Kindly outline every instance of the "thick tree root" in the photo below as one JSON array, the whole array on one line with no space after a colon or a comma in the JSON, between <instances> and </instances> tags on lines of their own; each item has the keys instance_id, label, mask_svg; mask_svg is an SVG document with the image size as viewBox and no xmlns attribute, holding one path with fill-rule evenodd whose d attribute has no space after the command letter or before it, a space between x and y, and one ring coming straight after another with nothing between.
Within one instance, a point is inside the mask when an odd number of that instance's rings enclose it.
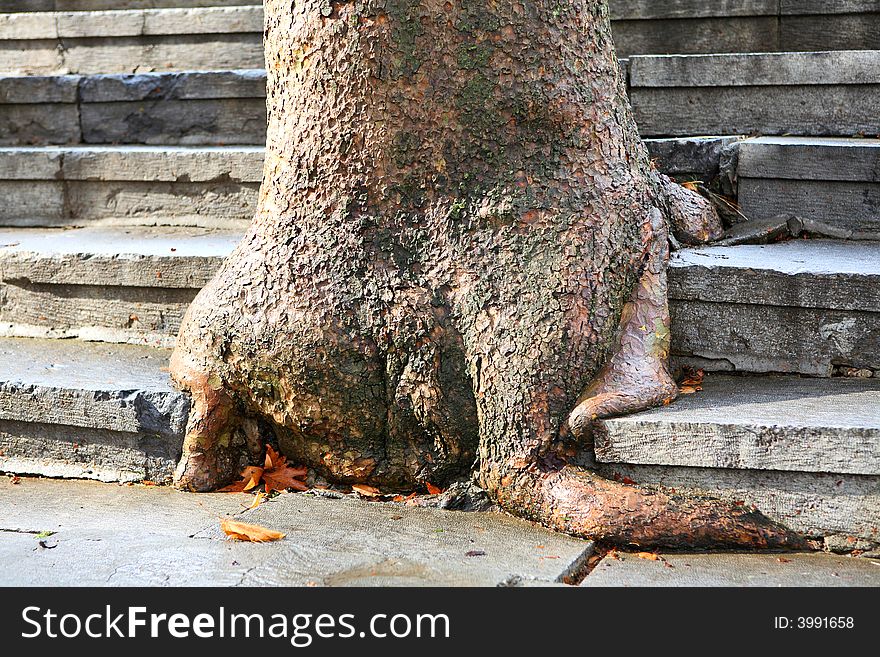
<instances>
[{"instance_id":1,"label":"thick tree root","mask_svg":"<svg viewBox=\"0 0 880 657\"><path fill-rule=\"evenodd\" d=\"M678 394L678 387L669 373L667 365L670 346L670 321L667 298L667 264L669 253L667 228L661 213L655 209L646 225L646 263L644 271L629 301L624 307L618 334L616 351L591 385L582 393L563 430L577 440L585 439L594 420L607 417L628 414L674 400Z\"/></svg>"},{"instance_id":2,"label":"thick tree root","mask_svg":"<svg viewBox=\"0 0 880 657\"><path fill-rule=\"evenodd\" d=\"M177 381L191 393L192 403L181 457L174 475L175 485L183 489L198 492L205 492L217 489L238 477L246 450L234 414L234 404L223 388L220 382L209 375L182 364L173 358L172 365ZM262 450L262 445L251 445L251 451Z\"/></svg>"},{"instance_id":3,"label":"thick tree root","mask_svg":"<svg viewBox=\"0 0 880 657\"><path fill-rule=\"evenodd\" d=\"M610 481L582 469L565 466L557 470L531 469L507 480L509 484L498 493L502 505L516 514L526 516L559 531L620 546L678 548L810 549L804 538L767 518L759 512L711 498L687 497Z\"/></svg>"}]
</instances>

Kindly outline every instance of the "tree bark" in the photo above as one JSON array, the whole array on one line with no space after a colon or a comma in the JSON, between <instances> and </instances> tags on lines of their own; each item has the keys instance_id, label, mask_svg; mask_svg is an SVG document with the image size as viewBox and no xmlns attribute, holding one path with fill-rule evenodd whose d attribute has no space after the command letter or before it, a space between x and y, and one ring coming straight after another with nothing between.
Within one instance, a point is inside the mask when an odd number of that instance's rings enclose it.
<instances>
[{"instance_id":1,"label":"tree bark","mask_svg":"<svg viewBox=\"0 0 880 657\"><path fill-rule=\"evenodd\" d=\"M472 476L506 509L576 535L644 545L795 545L800 539L761 516L713 500L687 499L607 481L565 463L565 455L584 445L594 418L639 410L674 398L678 391L668 372L669 322L666 300L667 225L689 243L717 236L721 225L708 202L655 173L635 127L613 45L606 2L593 0L510 2L475 0L371 0L356 2L266 0L266 38L269 120L267 151L259 208L247 235L188 310L172 360L172 377L193 395L193 410L177 478L180 486L207 491L235 477L244 460L259 458L265 440L277 440L283 452L334 481L406 490Z\"/></svg>"}]
</instances>

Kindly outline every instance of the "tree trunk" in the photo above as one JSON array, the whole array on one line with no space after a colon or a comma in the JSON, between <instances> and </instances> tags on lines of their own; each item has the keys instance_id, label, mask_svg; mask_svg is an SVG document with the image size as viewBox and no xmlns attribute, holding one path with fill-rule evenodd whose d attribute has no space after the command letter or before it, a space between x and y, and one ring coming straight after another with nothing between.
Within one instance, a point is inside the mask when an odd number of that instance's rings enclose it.
<instances>
[{"instance_id":1,"label":"tree trunk","mask_svg":"<svg viewBox=\"0 0 880 657\"><path fill-rule=\"evenodd\" d=\"M573 534L643 545L793 545L799 539L761 516L711 500L684 499L611 482L565 463L565 456L584 444L594 418L638 410L674 398L678 390L666 370L669 324L666 300L667 221L689 242L712 238L721 227L709 204L654 172L634 124L612 41L606 2L594 0L507 2L476 0L266 0L269 130L259 209L247 235L193 304L183 322L171 374L195 399L177 482L184 487L207 491L235 477L244 460L259 458L265 440L275 438L285 453L335 482L372 484L388 491L443 484L475 474L479 483L506 509Z\"/></svg>"}]
</instances>

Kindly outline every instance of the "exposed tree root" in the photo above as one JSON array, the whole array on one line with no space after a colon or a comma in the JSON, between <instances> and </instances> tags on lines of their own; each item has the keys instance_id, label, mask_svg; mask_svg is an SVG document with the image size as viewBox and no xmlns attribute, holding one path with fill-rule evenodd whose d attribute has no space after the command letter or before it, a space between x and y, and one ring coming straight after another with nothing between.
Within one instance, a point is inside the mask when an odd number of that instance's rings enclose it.
<instances>
[{"instance_id":1,"label":"exposed tree root","mask_svg":"<svg viewBox=\"0 0 880 657\"><path fill-rule=\"evenodd\" d=\"M499 493L503 505L511 511L530 517L559 531L620 546L692 548L805 549L810 547L804 538L767 518L759 512L711 498L686 497L610 481L582 469L565 466L560 469L544 471L533 469L510 481L510 485Z\"/></svg>"}]
</instances>

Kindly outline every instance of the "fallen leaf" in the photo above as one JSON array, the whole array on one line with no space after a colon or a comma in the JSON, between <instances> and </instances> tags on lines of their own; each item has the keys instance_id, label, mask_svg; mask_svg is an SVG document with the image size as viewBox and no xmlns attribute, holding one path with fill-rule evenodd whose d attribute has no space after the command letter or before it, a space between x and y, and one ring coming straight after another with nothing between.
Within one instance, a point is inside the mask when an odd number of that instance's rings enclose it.
<instances>
[{"instance_id":1,"label":"fallen leaf","mask_svg":"<svg viewBox=\"0 0 880 657\"><path fill-rule=\"evenodd\" d=\"M443 493L445 490L434 485L429 482L424 482L429 494L434 495Z\"/></svg>"},{"instance_id":2,"label":"fallen leaf","mask_svg":"<svg viewBox=\"0 0 880 657\"><path fill-rule=\"evenodd\" d=\"M279 454L272 445L266 445L266 469L269 470L282 467L287 461L287 459Z\"/></svg>"},{"instance_id":3,"label":"fallen leaf","mask_svg":"<svg viewBox=\"0 0 880 657\"><path fill-rule=\"evenodd\" d=\"M221 519L220 524L221 528L229 539L251 542L265 542L279 540L285 537L283 533L260 526L249 524L228 519Z\"/></svg>"},{"instance_id":4,"label":"fallen leaf","mask_svg":"<svg viewBox=\"0 0 880 657\"><path fill-rule=\"evenodd\" d=\"M789 563L791 562L791 560L783 557L779 557L776 561L782 564Z\"/></svg>"},{"instance_id":5,"label":"fallen leaf","mask_svg":"<svg viewBox=\"0 0 880 657\"><path fill-rule=\"evenodd\" d=\"M352 485L351 488L360 495L366 497L377 497L381 496L380 490L374 487L366 485Z\"/></svg>"},{"instance_id":6,"label":"fallen leaf","mask_svg":"<svg viewBox=\"0 0 880 657\"><path fill-rule=\"evenodd\" d=\"M703 390L703 382L705 374L704 370L701 369L697 370L688 369L679 384L679 387L681 394L693 394Z\"/></svg>"},{"instance_id":7,"label":"fallen leaf","mask_svg":"<svg viewBox=\"0 0 880 657\"><path fill-rule=\"evenodd\" d=\"M232 484L219 490L218 492L244 492L253 489L259 484L264 472L263 468L256 466L246 466L241 473L241 481Z\"/></svg>"},{"instance_id":8,"label":"fallen leaf","mask_svg":"<svg viewBox=\"0 0 880 657\"><path fill-rule=\"evenodd\" d=\"M486 556L486 552L482 550L473 550L466 552L465 556L470 557L475 557Z\"/></svg>"},{"instance_id":9,"label":"fallen leaf","mask_svg":"<svg viewBox=\"0 0 880 657\"><path fill-rule=\"evenodd\" d=\"M406 496L400 495L395 495L392 501L397 502L407 502L415 498L417 494L415 491Z\"/></svg>"},{"instance_id":10,"label":"fallen leaf","mask_svg":"<svg viewBox=\"0 0 880 657\"><path fill-rule=\"evenodd\" d=\"M255 496L254 501L250 507L248 507L248 510L253 509L260 505L264 501L266 500L266 494L262 492L258 492Z\"/></svg>"},{"instance_id":11,"label":"fallen leaf","mask_svg":"<svg viewBox=\"0 0 880 657\"><path fill-rule=\"evenodd\" d=\"M656 561L660 561L661 559L659 555L655 553L647 552L639 552L636 556L640 559Z\"/></svg>"},{"instance_id":12,"label":"fallen leaf","mask_svg":"<svg viewBox=\"0 0 880 657\"><path fill-rule=\"evenodd\" d=\"M13 475L10 479L11 483L16 485L21 483L21 478L17 475Z\"/></svg>"},{"instance_id":13,"label":"fallen leaf","mask_svg":"<svg viewBox=\"0 0 880 657\"><path fill-rule=\"evenodd\" d=\"M308 490L308 486L297 478L307 475L307 470L304 468L295 468L290 466L286 466L282 469L278 469L268 470L263 472L263 481L265 485L265 491L267 495L274 491L284 491L290 488L299 491L304 491Z\"/></svg>"},{"instance_id":14,"label":"fallen leaf","mask_svg":"<svg viewBox=\"0 0 880 657\"><path fill-rule=\"evenodd\" d=\"M158 486L158 483L154 481L150 480L142 480L140 483L144 486L151 487Z\"/></svg>"}]
</instances>

